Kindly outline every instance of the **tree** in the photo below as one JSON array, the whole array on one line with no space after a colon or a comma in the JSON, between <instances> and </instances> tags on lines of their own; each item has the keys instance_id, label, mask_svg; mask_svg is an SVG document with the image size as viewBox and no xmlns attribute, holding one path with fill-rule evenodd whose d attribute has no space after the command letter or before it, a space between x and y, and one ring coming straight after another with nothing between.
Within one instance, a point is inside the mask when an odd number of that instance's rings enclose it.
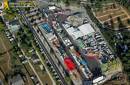
<instances>
[{"instance_id":1,"label":"tree","mask_svg":"<svg viewBox=\"0 0 130 85\"><path fill-rule=\"evenodd\" d=\"M66 0L65 3L68 7L70 4L69 0Z\"/></svg>"},{"instance_id":2,"label":"tree","mask_svg":"<svg viewBox=\"0 0 130 85\"><path fill-rule=\"evenodd\" d=\"M117 17L118 24L119 30L125 27L125 26L122 21L120 17Z\"/></svg>"},{"instance_id":3,"label":"tree","mask_svg":"<svg viewBox=\"0 0 130 85\"><path fill-rule=\"evenodd\" d=\"M114 22L111 15L110 16L109 15L110 19L111 28L114 29Z\"/></svg>"},{"instance_id":4,"label":"tree","mask_svg":"<svg viewBox=\"0 0 130 85\"><path fill-rule=\"evenodd\" d=\"M130 24L130 19L127 19L127 23Z\"/></svg>"}]
</instances>

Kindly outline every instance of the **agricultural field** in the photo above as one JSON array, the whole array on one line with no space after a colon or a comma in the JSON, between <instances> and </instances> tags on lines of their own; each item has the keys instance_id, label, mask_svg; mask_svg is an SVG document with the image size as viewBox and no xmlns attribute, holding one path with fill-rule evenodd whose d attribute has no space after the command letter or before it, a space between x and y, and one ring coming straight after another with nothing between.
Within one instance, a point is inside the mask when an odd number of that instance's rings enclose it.
<instances>
[{"instance_id":1,"label":"agricultural field","mask_svg":"<svg viewBox=\"0 0 130 85\"><path fill-rule=\"evenodd\" d=\"M102 24L107 23L110 25L111 25L111 20L112 20L114 27L113 26L114 30L118 30L119 22L118 24L119 20L120 17L120 20L123 24L125 27L125 28L129 28L130 30L130 22L129 24L130 17L129 12L126 10L128 9L126 9L121 6L120 5L111 3L112 4L107 4L102 7L99 11L94 11L93 9L93 12L96 17Z\"/></svg>"},{"instance_id":2,"label":"agricultural field","mask_svg":"<svg viewBox=\"0 0 130 85\"><path fill-rule=\"evenodd\" d=\"M0 69L1 67L0 75L0 79L3 79L3 75L2 71L4 71L4 74L8 73L11 69L11 60L10 59L11 55L10 57L10 52L12 48L9 41L4 34L4 32L0 31Z\"/></svg>"},{"instance_id":3,"label":"agricultural field","mask_svg":"<svg viewBox=\"0 0 130 85\"><path fill-rule=\"evenodd\" d=\"M47 85L52 85L53 84L49 76L46 71L44 71L40 69L40 65L43 65L41 64L37 65L32 65L36 68L35 69L37 72L39 76L43 82L44 85L49 84Z\"/></svg>"}]
</instances>

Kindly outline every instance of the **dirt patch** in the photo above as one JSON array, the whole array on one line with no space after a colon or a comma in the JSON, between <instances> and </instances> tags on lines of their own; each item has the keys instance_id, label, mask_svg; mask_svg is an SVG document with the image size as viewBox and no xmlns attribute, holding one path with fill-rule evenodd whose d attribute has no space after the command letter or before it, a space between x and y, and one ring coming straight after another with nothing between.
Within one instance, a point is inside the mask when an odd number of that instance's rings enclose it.
<instances>
[{"instance_id":1,"label":"dirt patch","mask_svg":"<svg viewBox=\"0 0 130 85\"><path fill-rule=\"evenodd\" d=\"M104 5L104 7L99 11L94 12L94 13L98 20L102 23L106 22L110 23L110 19L112 19L114 23L114 27L117 28L118 28L118 22L117 17L120 17L121 20L126 27L130 28L129 24L128 24L127 20L130 19L130 17L129 13L126 9L121 6L117 4L115 4L115 7L112 7L112 4L107 3L110 5Z\"/></svg>"},{"instance_id":2,"label":"dirt patch","mask_svg":"<svg viewBox=\"0 0 130 85\"><path fill-rule=\"evenodd\" d=\"M10 44L8 40L5 36L3 32L0 32L0 67L1 69L4 73L5 74L9 72L11 68L10 57L10 53L8 52L11 48ZM3 74L0 70L0 78L3 78Z\"/></svg>"}]
</instances>

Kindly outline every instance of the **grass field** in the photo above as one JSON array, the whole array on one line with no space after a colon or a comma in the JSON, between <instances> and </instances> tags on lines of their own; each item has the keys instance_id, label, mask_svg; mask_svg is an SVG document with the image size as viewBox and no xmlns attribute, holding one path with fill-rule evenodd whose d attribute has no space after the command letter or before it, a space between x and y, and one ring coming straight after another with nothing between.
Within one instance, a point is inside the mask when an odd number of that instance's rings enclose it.
<instances>
[{"instance_id":1,"label":"grass field","mask_svg":"<svg viewBox=\"0 0 130 85\"><path fill-rule=\"evenodd\" d=\"M52 82L48 74L47 73L47 72L41 70L39 66L40 65L34 65L35 69L37 72L42 81L44 85L49 84L47 85L52 85Z\"/></svg>"},{"instance_id":2,"label":"grass field","mask_svg":"<svg viewBox=\"0 0 130 85\"><path fill-rule=\"evenodd\" d=\"M130 16L127 10L121 6L117 4L116 3L114 7L112 4L108 4L110 5L104 5L102 9L101 7L101 10L97 11L93 11L97 19L102 23L106 22L110 24L110 19L112 19L114 23L114 27L117 28L118 28L118 22L117 17L120 17L122 22L123 22L124 25L128 28L130 28L130 24L128 24L127 20L130 19Z\"/></svg>"},{"instance_id":3,"label":"grass field","mask_svg":"<svg viewBox=\"0 0 130 85\"><path fill-rule=\"evenodd\" d=\"M122 71L122 65L119 59L115 59L117 60L114 60L102 65L102 71L107 75L114 73L116 71Z\"/></svg>"}]
</instances>

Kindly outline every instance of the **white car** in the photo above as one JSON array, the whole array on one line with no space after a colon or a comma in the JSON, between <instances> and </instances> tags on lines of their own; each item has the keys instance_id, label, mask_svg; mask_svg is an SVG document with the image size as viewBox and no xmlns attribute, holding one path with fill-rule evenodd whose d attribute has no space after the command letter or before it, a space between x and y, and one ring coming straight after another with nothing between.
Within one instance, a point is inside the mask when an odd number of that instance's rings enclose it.
<instances>
[{"instance_id":1,"label":"white car","mask_svg":"<svg viewBox=\"0 0 130 85\"><path fill-rule=\"evenodd\" d=\"M10 38L9 41L11 42L15 39L12 38Z\"/></svg>"}]
</instances>

